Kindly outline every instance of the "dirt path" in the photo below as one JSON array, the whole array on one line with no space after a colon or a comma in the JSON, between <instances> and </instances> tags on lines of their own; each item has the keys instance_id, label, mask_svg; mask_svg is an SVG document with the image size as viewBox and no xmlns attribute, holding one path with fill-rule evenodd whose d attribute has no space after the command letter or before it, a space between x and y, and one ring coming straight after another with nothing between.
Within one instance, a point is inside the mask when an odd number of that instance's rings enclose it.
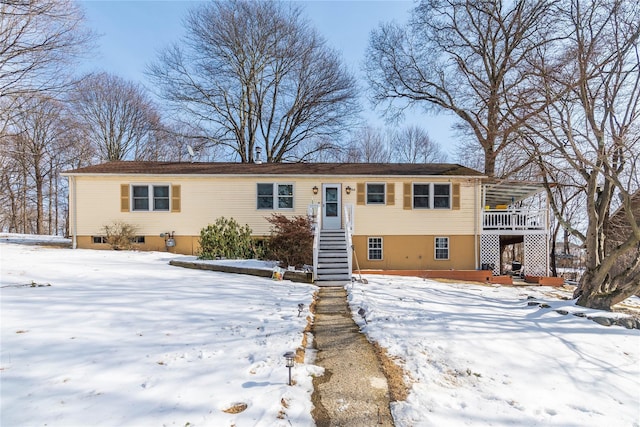
<instances>
[{"instance_id":1,"label":"dirt path","mask_svg":"<svg viewBox=\"0 0 640 427\"><path fill-rule=\"evenodd\" d=\"M315 346L318 350L316 364L325 368L325 375L314 379L314 392L312 399L315 407L313 414L317 427L356 427L393 426L389 408L389 394L387 380L381 369L373 347L359 331L358 327L352 318L347 302L345 289L341 287L322 287L319 292L313 328Z\"/></svg>"}]
</instances>

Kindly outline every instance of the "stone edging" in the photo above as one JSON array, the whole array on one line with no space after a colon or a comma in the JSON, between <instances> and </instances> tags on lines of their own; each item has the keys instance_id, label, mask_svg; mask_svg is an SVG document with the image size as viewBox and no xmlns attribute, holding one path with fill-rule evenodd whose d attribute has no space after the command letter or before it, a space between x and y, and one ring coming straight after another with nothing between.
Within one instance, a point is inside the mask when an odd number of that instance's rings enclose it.
<instances>
[{"instance_id":1,"label":"stone edging","mask_svg":"<svg viewBox=\"0 0 640 427\"><path fill-rule=\"evenodd\" d=\"M261 277L271 278L273 274L272 270L224 265L207 263L203 263L187 261L172 260L168 263L173 266L195 269L240 274L251 275ZM301 283L313 283L312 273L308 273L295 271L287 271L284 272L283 279Z\"/></svg>"},{"instance_id":2,"label":"stone edging","mask_svg":"<svg viewBox=\"0 0 640 427\"><path fill-rule=\"evenodd\" d=\"M604 326L622 326L628 329L640 329L640 320L630 316L628 317L623 317L613 318L602 316L589 316L582 312L572 312L571 314L577 317L582 317ZM527 306L537 306L542 309L547 309L552 307L549 304L537 302L534 297L529 296ZM561 309L556 309L555 312L562 315L567 315L571 312Z\"/></svg>"}]
</instances>

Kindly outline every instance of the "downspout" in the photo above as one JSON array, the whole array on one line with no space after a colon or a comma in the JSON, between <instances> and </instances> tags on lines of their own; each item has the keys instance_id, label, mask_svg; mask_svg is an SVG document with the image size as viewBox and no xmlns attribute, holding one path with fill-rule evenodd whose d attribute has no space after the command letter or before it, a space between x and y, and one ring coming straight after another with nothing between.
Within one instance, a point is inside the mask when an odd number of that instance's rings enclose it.
<instances>
[{"instance_id":1,"label":"downspout","mask_svg":"<svg viewBox=\"0 0 640 427\"><path fill-rule=\"evenodd\" d=\"M70 220L70 230L72 237L72 248L77 250L77 214L76 191L76 183L75 176L71 175L70 178L70 206L69 213L71 217Z\"/></svg>"}]
</instances>

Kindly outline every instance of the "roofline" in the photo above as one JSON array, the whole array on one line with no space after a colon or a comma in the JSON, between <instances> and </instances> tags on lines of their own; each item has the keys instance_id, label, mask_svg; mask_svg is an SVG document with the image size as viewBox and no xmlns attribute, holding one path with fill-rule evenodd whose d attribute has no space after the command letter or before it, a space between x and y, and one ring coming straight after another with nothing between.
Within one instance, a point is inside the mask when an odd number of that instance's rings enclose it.
<instances>
[{"instance_id":1,"label":"roofline","mask_svg":"<svg viewBox=\"0 0 640 427\"><path fill-rule=\"evenodd\" d=\"M293 174L271 173L263 173L259 174L253 173L213 174L176 174L168 173L166 174L160 173L84 173L62 172L59 175L64 177L79 176L107 177L124 176L149 177L167 176L178 177L194 177L198 178L223 177L271 177L275 176L292 177L316 177L320 176L337 177L362 178L373 177L394 177L413 178L436 177L440 178L473 179L483 180L489 178L484 175L441 175L437 174L425 175L379 174L338 175L328 174Z\"/></svg>"}]
</instances>

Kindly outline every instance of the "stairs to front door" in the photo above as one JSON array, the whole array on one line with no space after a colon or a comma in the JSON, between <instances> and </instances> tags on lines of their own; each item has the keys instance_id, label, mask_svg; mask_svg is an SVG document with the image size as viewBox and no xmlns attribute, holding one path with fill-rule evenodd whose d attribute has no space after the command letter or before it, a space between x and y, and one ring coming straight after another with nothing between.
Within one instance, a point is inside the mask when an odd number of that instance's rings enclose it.
<instances>
[{"instance_id":1,"label":"stairs to front door","mask_svg":"<svg viewBox=\"0 0 640 427\"><path fill-rule=\"evenodd\" d=\"M347 247L344 230L321 230L319 238L319 244L317 274L316 284L320 286L327 285L331 282L351 282L351 272L349 269L348 251L352 249Z\"/></svg>"}]
</instances>

